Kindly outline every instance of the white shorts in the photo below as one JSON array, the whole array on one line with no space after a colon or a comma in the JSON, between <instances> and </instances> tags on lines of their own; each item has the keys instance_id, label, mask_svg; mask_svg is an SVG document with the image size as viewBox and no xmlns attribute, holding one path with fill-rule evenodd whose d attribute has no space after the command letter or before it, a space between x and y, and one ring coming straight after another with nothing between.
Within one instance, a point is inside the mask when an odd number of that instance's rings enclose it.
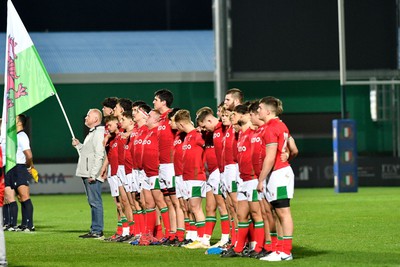
<instances>
[{"instance_id":1,"label":"white shorts","mask_svg":"<svg viewBox=\"0 0 400 267\"><path fill-rule=\"evenodd\" d=\"M128 183L129 184L124 185L124 187L127 193L128 192L133 192L132 183L133 178L133 174L131 173L127 174L125 176Z\"/></svg>"},{"instance_id":2,"label":"white shorts","mask_svg":"<svg viewBox=\"0 0 400 267\"><path fill-rule=\"evenodd\" d=\"M107 181L108 181L110 188L110 192L112 197L118 197L120 192L119 191L119 186L122 186L120 179L119 179L116 174L115 176L108 177Z\"/></svg>"},{"instance_id":3,"label":"white shorts","mask_svg":"<svg viewBox=\"0 0 400 267\"><path fill-rule=\"evenodd\" d=\"M270 202L277 200L286 199L292 199L294 192L294 174L292 168L289 166L272 172L267 183L266 189L266 199Z\"/></svg>"},{"instance_id":4,"label":"white shorts","mask_svg":"<svg viewBox=\"0 0 400 267\"><path fill-rule=\"evenodd\" d=\"M220 195L222 194L220 189L221 179L221 175L218 168L215 170L210 174L209 175L207 182L207 192L208 192L212 190L214 195Z\"/></svg>"},{"instance_id":5,"label":"white shorts","mask_svg":"<svg viewBox=\"0 0 400 267\"><path fill-rule=\"evenodd\" d=\"M141 186L143 191L143 189L147 190L151 190L150 183L150 181L148 177L144 175L143 182Z\"/></svg>"},{"instance_id":6,"label":"white shorts","mask_svg":"<svg viewBox=\"0 0 400 267\"><path fill-rule=\"evenodd\" d=\"M258 202L261 198L262 193L257 192L258 179L254 179L249 181L245 181L239 186L238 187L238 193L237 197L238 201Z\"/></svg>"},{"instance_id":7,"label":"white shorts","mask_svg":"<svg viewBox=\"0 0 400 267\"><path fill-rule=\"evenodd\" d=\"M227 196L227 188L225 186L224 177L224 173L222 173L224 172L220 173L220 190L223 197L226 198Z\"/></svg>"},{"instance_id":8,"label":"white shorts","mask_svg":"<svg viewBox=\"0 0 400 267\"><path fill-rule=\"evenodd\" d=\"M171 188L175 187L174 180L175 172L173 163L167 163L165 164L160 164L159 167L159 173L160 181L163 182L166 186L166 188Z\"/></svg>"},{"instance_id":9,"label":"white shorts","mask_svg":"<svg viewBox=\"0 0 400 267\"><path fill-rule=\"evenodd\" d=\"M139 193L141 192L145 183L146 177L144 170L136 170L137 174L137 178Z\"/></svg>"},{"instance_id":10,"label":"white shorts","mask_svg":"<svg viewBox=\"0 0 400 267\"><path fill-rule=\"evenodd\" d=\"M137 170L133 169L132 172L132 192L139 192L138 181L138 174Z\"/></svg>"},{"instance_id":11,"label":"white shorts","mask_svg":"<svg viewBox=\"0 0 400 267\"><path fill-rule=\"evenodd\" d=\"M236 180L238 188L243 182L243 180L240 176L240 174L239 165L237 164L235 164L237 168L237 180Z\"/></svg>"},{"instance_id":12,"label":"white shorts","mask_svg":"<svg viewBox=\"0 0 400 267\"><path fill-rule=\"evenodd\" d=\"M164 184L160 181L159 176L152 176L150 177L146 177L148 178L144 180L148 183L148 184L145 189L152 190L157 190L166 189L165 184Z\"/></svg>"},{"instance_id":13,"label":"white shorts","mask_svg":"<svg viewBox=\"0 0 400 267\"><path fill-rule=\"evenodd\" d=\"M224 177L223 182L226 189L228 193L232 193L237 192L237 183L239 175L238 169L238 165L236 164L229 164L224 167Z\"/></svg>"},{"instance_id":14,"label":"white shorts","mask_svg":"<svg viewBox=\"0 0 400 267\"><path fill-rule=\"evenodd\" d=\"M128 181L126 177L125 169L124 165L120 165L118 166L117 175L121 181L121 182L123 185L127 185L128 183Z\"/></svg>"},{"instance_id":15,"label":"white shorts","mask_svg":"<svg viewBox=\"0 0 400 267\"><path fill-rule=\"evenodd\" d=\"M175 176L175 180L176 196L178 198L184 198L185 194L183 179L182 175L177 175L179 176Z\"/></svg>"},{"instance_id":16,"label":"white shorts","mask_svg":"<svg viewBox=\"0 0 400 267\"><path fill-rule=\"evenodd\" d=\"M197 198L205 198L206 196L206 182L204 181L190 180L186 180L188 181L183 181L186 193L184 197L186 198L184 199Z\"/></svg>"}]
</instances>

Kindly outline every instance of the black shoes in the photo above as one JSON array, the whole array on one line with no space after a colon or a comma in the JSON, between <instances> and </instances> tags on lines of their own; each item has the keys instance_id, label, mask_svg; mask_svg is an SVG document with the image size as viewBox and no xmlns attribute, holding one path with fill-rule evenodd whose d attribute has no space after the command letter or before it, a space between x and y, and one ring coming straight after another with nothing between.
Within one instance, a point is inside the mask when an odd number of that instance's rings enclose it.
<instances>
[{"instance_id":1,"label":"black shoes","mask_svg":"<svg viewBox=\"0 0 400 267\"><path fill-rule=\"evenodd\" d=\"M19 225L19 227L18 225L16 229L15 227L15 231L22 232L33 232L35 231L35 227L34 226L30 227L29 227L25 225Z\"/></svg>"},{"instance_id":2,"label":"black shoes","mask_svg":"<svg viewBox=\"0 0 400 267\"><path fill-rule=\"evenodd\" d=\"M103 232L98 233L90 232L89 233L78 236L81 238L88 238L99 239L103 239L104 237Z\"/></svg>"},{"instance_id":3,"label":"black shoes","mask_svg":"<svg viewBox=\"0 0 400 267\"><path fill-rule=\"evenodd\" d=\"M270 251L268 251L263 248L260 252L258 252L254 251L254 250L249 253L248 257L252 258L259 259L268 255L272 252Z\"/></svg>"},{"instance_id":4,"label":"black shoes","mask_svg":"<svg viewBox=\"0 0 400 267\"><path fill-rule=\"evenodd\" d=\"M222 252L220 256L223 258L236 257L241 256L243 256L235 252L233 248L229 248L228 250Z\"/></svg>"}]
</instances>

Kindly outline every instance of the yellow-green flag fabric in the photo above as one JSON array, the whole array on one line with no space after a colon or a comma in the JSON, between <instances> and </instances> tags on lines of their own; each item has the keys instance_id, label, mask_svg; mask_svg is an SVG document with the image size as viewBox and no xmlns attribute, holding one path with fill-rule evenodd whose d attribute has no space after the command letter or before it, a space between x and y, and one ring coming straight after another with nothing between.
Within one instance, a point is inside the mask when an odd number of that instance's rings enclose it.
<instances>
[{"instance_id":1,"label":"yellow-green flag fabric","mask_svg":"<svg viewBox=\"0 0 400 267\"><path fill-rule=\"evenodd\" d=\"M7 172L16 165L17 138L16 125L16 116L31 108L56 93L54 86L48 74L28 33L12 3L11 0L8 0L7 31L5 66L5 81L2 123L1 133L3 146L5 140L6 154L6 158L5 163ZM4 132L6 132L6 138L4 138Z\"/></svg>"}]
</instances>

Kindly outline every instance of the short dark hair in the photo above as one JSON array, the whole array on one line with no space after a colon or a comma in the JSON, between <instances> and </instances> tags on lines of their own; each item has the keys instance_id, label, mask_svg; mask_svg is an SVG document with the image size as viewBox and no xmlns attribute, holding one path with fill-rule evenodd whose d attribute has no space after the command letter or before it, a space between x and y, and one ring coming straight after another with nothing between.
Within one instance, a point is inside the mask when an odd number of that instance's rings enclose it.
<instances>
[{"instance_id":1,"label":"short dark hair","mask_svg":"<svg viewBox=\"0 0 400 267\"><path fill-rule=\"evenodd\" d=\"M109 108L114 109L118 101L118 98L116 97L107 97L109 98L105 98L101 105Z\"/></svg>"},{"instance_id":2,"label":"short dark hair","mask_svg":"<svg viewBox=\"0 0 400 267\"><path fill-rule=\"evenodd\" d=\"M20 114L16 117L18 117L19 123L20 121L24 129L26 127L27 121L27 116L24 114Z\"/></svg>"},{"instance_id":3,"label":"short dark hair","mask_svg":"<svg viewBox=\"0 0 400 267\"><path fill-rule=\"evenodd\" d=\"M255 100L251 102L249 106L249 112L256 113L258 113L259 101L260 100Z\"/></svg>"},{"instance_id":4,"label":"short dark hair","mask_svg":"<svg viewBox=\"0 0 400 267\"><path fill-rule=\"evenodd\" d=\"M234 108L234 112L240 113L241 114L245 114L249 113L248 106L243 104L239 105Z\"/></svg>"},{"instance_id":5,"label":"short dark hair","mask_svg":"<svg viewBox=\"0 0 400 267\"><path fill-rule=\"evenodd\" d=\"M155 96L156 96L162 101L166 101L166 105L169 109L170 108L173 102L173 96L172 92L167 89L161 89L157 91L156 91L154 95Z\"/></svg>"},{"instance_id":6,"label":"short dark hair","mask_svg":"<svg viewBox=\"0 0 400 267\"><path fill-rule=\"evenodd\" d=\"M149 105L145 104L141 104L143 105L139 105L138 108L139 109L143 109L146 113L150 113L150 112L152 109Z\"/></svg>"},{"instance_id":7,"label":"short dark hair","mask_svg":"<svg viewBox=\"0 0 400 267\"><path fill-rule=\"evenodd\" d=\"M172 109L171 112L168 113L168 118L170 121L172 117L180 110L182 109L176 107Z\"/></svg>"},{"instance_id":8,"label":"short dark hair","mask_svg":"<svg viewBox=\"0 0 400 267\"><path fill-rule=\"evenodd\" d=\"M124 111L122 114L122 116L128 118L129 119L133 119L132 112L132 110L127 110L129 111Z\"/></svg>"},{"instance_id":9,"label":"short dark hair","mask_svg":"<svg viewBox=\"0 0 400 267\"><path fill-rule=\"evenodd\" d=\"M120 98L119 100L118 98L118 103L124 110L125 111L131 110L132 108L132 101L130 99L126 98Z\"/></svg>"},{"instance_id":10,"label":"short dark hair","mask_svg":"<svg viewBox=\"0 0 400 267\"><path fill-rule=\"evenodd\" d=\"M147 103L141 100L136 100L138 101L134 101L132 104L132 108L135 107L137 107L141 105L145 105Z\"/></svg>"}]
</instances>

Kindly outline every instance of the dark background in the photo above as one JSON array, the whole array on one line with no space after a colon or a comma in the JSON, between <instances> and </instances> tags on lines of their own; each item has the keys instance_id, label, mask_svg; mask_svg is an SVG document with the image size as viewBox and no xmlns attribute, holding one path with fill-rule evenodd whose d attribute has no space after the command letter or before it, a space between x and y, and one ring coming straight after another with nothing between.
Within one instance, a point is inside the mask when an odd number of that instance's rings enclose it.
<instances>
[{"instance_id":1,"label":"dark background","mask_svg":"<svg viewBox=\"0 0 400 267\"><path fill-rule=\"evenodd\" d=\"M13 2L16 9L29 32L60 31L115 31L148 30L179 30L212 29L212 0L191 1L179 0L149 0L145 1L129 0L98 1L88 0L70 0L66 1L50 0L14 0ZM6 14L7 0L1 0L0 15L0 31L6 32Z\"/></svg>"},{"instance_id":2,"label":"dark background","mask_svg":"<svg viewBox=\"0 0 400 267\"><path fill-rule=\"evenodd\" d=\"M338 22L337 0L303 0L299 1L287 0L254 0L250 1L232 0L232 37L231 66L233 72L303 71L328 70L339 70ZM348 0L345 3L345 10L347 69L352 70L397 69L397 11L396 0L364 0L360 1Z\"/></svg>"}]
</instances>

